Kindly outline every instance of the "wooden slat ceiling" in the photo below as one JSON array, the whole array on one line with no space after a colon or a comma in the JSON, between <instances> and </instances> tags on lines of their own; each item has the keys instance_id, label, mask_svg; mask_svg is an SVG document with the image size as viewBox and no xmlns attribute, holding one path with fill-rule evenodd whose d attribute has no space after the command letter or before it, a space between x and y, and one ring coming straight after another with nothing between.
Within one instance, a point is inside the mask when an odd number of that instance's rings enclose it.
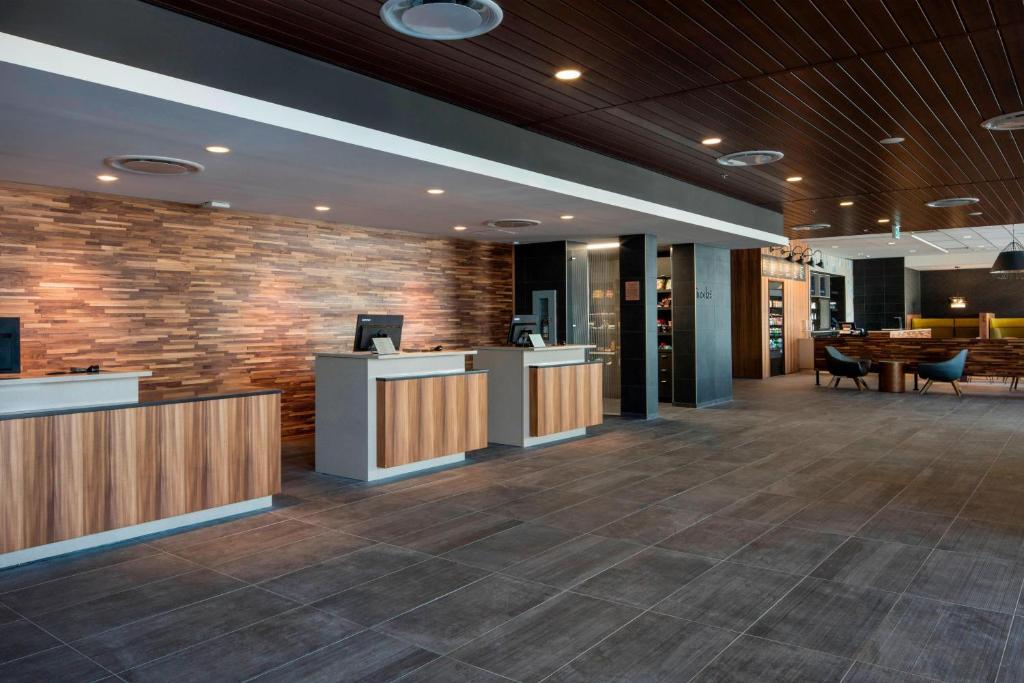
<instances>
[{"instance_id":1,"label":"wooden slat ceiling","mask_svg":"<svg viewBox=\"0 0 1024 683\"><path fill-rule=\"evenodd\" d=\"M390 31L379 21L379 0L149 0L156 4L428 95L784 213L787 229L809 221L834 225L825 235L887 231L876 219L899 215L906 231L1024 221L1024 133L989 132L978 125L988 117L1024 109L1024 0L499 0L506 18L491 34L456 42L415 40ZM727 169L713 162L717 155L749 149L781 149L783 161L757 169ZM923 203L934 198L979 196L981 204L963 209L928 209ZM555 80L552 73L567 66L582 68L585 77L569 84ZM877 140L891 135L907 138L901 146L882 146ZM698 141L714 134L724 142L712 149ZM801 183L786 183L791 174L804 177Z\"/></svg>"}]
</instances>

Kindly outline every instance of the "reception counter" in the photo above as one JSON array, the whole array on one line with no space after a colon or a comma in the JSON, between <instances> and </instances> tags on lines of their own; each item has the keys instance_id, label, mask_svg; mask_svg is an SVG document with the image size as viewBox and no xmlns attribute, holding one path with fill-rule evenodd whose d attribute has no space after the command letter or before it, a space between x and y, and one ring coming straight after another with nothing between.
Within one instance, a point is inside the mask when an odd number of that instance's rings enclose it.
<instances>
[{"instance_id":1,"label":"reception counter","mask_svg":"<svg viewBox=\"0 0 1024 683\"><path fill-rule=\"evenodd\" d=\"M0 413L0 568L269 507L280 486L280 391L248 389L199 392L178 389L172 398L167 392L140 392L132 402ZM80 375L74 383L104 382L110 375Z\"/></svg>"},{"instance_id":2,"label":"reception counter","mask_svg":"<svg viewBox=\"0 0 1024 683\"><path fill-rule=\"evenodd\" d=\"M152 375L150 371L115 371L113 372L50 374L27 374L0 378L0 414L104 405L127 404L139 401L139 380Z\"/></svg>"},{"instance_id":3,"label":"reception counter","mask_svg":"<svg viewBox=\"0 0 1024 683\"><path fill-rule=\"evenodd\" d=\"M378 356L371 353L317 354L315 364L316 388L316 470L323 473L369 481L452 464L464 460L467 451L486 447L489 438L486 411L488 403L488 375L483 370L466 371L466 358L475 351L441 351Z\"/></svg>"},{"instance_id":4,"label":"reception counter","mask_svg":"<svg viewBox=\"0 0 1024 683\"><path fill-rule=\"evenodd\" d=\"M488 430L491 442L526 447L585 435L587 427L603 422L602 363L587 361L587 350L595 347L584 345L537 347L492 347L479 349L473 366L488 371L494 386L502 389L492 393L488 403Z\"/></svg>"}]
</instances>

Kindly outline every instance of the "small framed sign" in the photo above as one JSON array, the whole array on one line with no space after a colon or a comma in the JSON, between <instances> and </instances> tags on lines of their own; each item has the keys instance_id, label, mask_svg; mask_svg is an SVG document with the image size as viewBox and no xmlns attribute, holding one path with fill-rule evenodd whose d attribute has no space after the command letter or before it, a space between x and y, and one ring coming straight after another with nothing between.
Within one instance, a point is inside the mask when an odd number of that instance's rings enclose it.
<instances>
[{"instance_id":1,"label":"small framed sign","mask_svg":"<svg viewBox=\"0 0 1024 683\"><path fill-rule=\"evenodd\" d=\"M374 351L377 355L392 355L397 353L392 341L389 337L376 337L372 339Z\"/></svg>"},{"instance_id":2,"label":"small framed sign","mask_svg":"<svg viewBox=\"0 0 1024 683\"><path fill-rule=\"evenodd\" d=\"M640 281L635 280L624 281L624 297L625 301L640 301Z\"/></svg>"},{"instance_id":3,"label":"small framed sign","mask_svg":"<svg viewBox=\"0 0 1024 683\"><path fill-rule=\"evenodd\" d=\"M545 347L545 343L542 335L538 334L529 334L529 338L532 348L541 348Z\"/></svg>"}]
</instances>

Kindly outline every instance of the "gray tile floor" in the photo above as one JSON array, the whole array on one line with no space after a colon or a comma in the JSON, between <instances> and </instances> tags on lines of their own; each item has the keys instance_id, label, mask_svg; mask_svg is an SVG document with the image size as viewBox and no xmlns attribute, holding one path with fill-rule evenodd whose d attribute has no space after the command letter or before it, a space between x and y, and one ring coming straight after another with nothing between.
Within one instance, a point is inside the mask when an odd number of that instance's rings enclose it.
<instances>
[{"instance_id":1,"label":"gray tile floor","mask_svg":"<svg viewBox=\"0 0 1024 683\"><path fill-rule=\"evenodd\" d=\"M314 474L308 442L286 447L285 490L273 511L126 545L0 572L0 681L184 680L339 681L963 681L1024 680L1024 623L1020 622L1024 558L1024 403L1000 391L968 387L968 398L899 396L819 388L805 375L736 384L737 400L726 407L697 411L669 408L653 422L611 420L584 440L527 451L499 447L477 454L467 466L380 485L365 485Z\"/></svg>"}]
</instances>

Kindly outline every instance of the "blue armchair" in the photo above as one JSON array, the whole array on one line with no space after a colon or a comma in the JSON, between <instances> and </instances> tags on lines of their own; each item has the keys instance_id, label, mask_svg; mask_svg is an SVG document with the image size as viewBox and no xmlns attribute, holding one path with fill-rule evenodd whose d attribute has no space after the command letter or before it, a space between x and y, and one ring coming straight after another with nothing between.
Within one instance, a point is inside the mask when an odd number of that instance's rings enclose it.
<instances>
[{"instance_id":1,"label":"blue armchair","mask_svg":"<svg viewBox=\"0 0 1024 683\"><path fill-rule=\"evenodd\" d=\"M918 366L918 376L926 381L919 391L921 395L925 394L935 381L946 382L951 384L958 397L962 397L963 393L959 385L959 380L963 376L968 352L965 348L951 359L936 363L923 363Z\"/></svg>"},{"instance_id":2,"label":"blue armchair","mask_svg":"<svg viewBox=\"0 0 1024 683\"><path fill-rule=\"evenodd\" d=\"M837 387L842 378L852 379L856 384L858 391L868 388L866 383L862 378L869 373L871 364L869 360L860 360L851 358L841 353L834 346L825 346L826 363L828 370L835 378L830 386Z\"/></svg>"}]
</instances>

